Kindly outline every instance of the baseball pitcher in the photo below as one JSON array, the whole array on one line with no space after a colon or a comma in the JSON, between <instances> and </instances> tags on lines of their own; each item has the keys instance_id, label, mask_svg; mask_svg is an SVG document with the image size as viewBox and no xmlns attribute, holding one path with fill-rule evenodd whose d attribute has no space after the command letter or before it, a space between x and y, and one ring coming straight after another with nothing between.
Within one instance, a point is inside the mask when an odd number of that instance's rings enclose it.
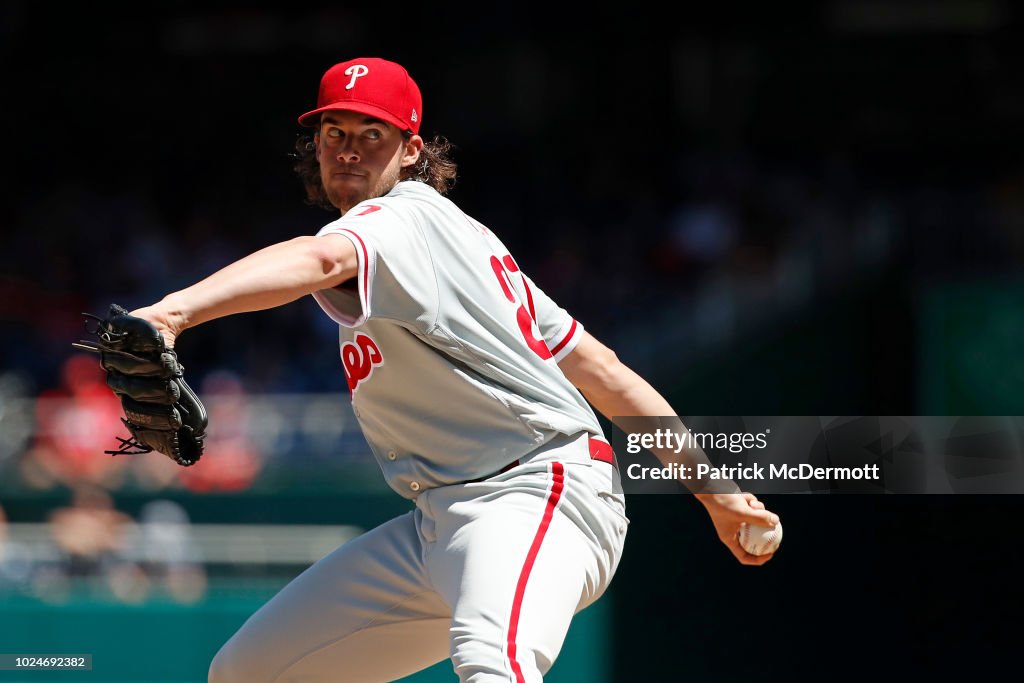
<instances>
[{"instance_id":1,"label":"baseball pitcher","mask_svg":"<svg viewBox=\"0 0 1024 683\"><path fill-rule=\"evenodd\" d=\"M167 350L185 329L224 316L283 305L310 293L338 327L339 355L357 418L386 481L397 494L415 502L413 510L343 545L298 576L245 623L213 659L208 680L217 683L312 681L355 683L393 681L449 657L461 682L539 682L556 659L573 615L603 595L620 561L628 524L614 456L591 406L608 417L674 414L667 402L529 278L495 233L444 196L456 176L445 140L425 141L419 134L424 113L419 89L403 66L378 58L358 58L332 66L322 76L316 108L298 118L313 134L299 149L297 166L310 198L341 213L317 233L270 246L232 264L198 283L130 314L154 327ZM741 563L762 564L772 556L751 556L738 545L737 534L742 522L773 527L779 519L751 494L698 494L721 540Z\"/></svg>"}]
</instances>

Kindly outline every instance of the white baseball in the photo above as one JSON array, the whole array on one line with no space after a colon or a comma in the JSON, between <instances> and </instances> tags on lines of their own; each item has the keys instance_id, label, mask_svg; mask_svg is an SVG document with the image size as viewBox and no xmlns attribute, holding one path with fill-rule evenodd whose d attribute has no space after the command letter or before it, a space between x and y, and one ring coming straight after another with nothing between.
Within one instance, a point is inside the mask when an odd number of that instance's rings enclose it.
<instances>
[{"instance_id":1,"label":"white baseball","mask_svg":"<svg viewBox=\"0 0 1024 683\"><path fill-rule=\"evenodd\" d=\"M775 552L780 545L783 533L781 521L774 528L752 525L742 523L739 535L739 541L742 547L749 553L753 555L763 555Z\"/></svg>"}]
</instances>

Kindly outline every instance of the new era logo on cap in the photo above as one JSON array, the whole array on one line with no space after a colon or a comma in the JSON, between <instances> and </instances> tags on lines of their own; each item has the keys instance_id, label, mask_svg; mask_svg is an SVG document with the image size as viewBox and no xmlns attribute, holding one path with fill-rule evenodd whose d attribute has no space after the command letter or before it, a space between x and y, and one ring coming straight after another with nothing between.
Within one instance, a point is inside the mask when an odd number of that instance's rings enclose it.
<instances>
[{"instance_id":1,"label":"new era logo on cap","mask_svg":"<svg viewBox=\"0 0 1024 683\"><path fill-rule=\"evenodd\" d=\"M333 110L354 111L378 118L394 125L404 131L418 133L421 118L422 100L419 88L403 67L396 63L378 58L359 58L336 64L326 71L321 80L317 104L317 108L300 116L298 120L301 125L311 127L318 126L320 113Z\"/></svg>"}]
</instances>

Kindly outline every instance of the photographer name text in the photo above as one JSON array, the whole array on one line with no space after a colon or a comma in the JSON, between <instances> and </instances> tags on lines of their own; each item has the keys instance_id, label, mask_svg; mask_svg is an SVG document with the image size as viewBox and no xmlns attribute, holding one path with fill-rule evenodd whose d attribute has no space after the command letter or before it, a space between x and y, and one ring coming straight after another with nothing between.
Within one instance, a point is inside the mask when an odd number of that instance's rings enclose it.
<instances>
[{"instance_id":1,"label":"photographer name text","mask_svg":"<svg viewBox=\"0 0 1024 683\"><path fill-rule=\"evenodd\" d=\"M720 465L698 464L694 466L673 463L662 467L647 467L634 462L626 468L627 477L633 480L669 480L692 481L725 480L741 481L774 480L862 480L878 481L880 477L879 464L869 464L853 467L816 467L805 463L796 465L780 464L771 464L766 467L755 463L748 465Z\"/></svg>"}]
</instances>

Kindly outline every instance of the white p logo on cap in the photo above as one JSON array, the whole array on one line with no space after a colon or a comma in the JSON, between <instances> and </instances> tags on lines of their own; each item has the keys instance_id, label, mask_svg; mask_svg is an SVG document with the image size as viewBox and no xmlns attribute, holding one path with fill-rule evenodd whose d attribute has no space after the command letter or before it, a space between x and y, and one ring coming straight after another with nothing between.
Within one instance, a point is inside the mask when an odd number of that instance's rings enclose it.
<instances>
[{"instance_id":1,"label":"white p logo on cap","mask_svg":"<svg viewBox=\"0 0 1024 683\"><path fill-rule=\"evenodd\" d=\"M351 79L344 89L350 90L355 86L356 80L360 77L367 75L368 71L367 67L361 64L356 64L347 68L344 72L345 75L350 75Z\"/></svg>"}]
</instances>

